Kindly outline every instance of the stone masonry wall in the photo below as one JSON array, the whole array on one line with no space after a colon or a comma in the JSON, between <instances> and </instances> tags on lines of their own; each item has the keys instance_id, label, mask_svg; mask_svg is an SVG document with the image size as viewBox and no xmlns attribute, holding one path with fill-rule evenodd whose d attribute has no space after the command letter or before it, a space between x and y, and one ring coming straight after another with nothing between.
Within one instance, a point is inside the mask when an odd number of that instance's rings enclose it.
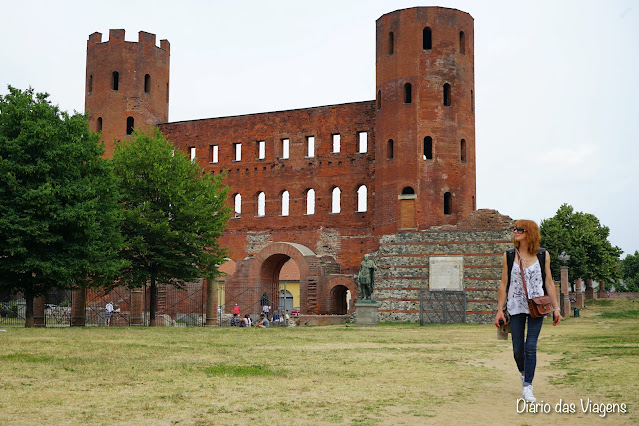
<instances>
[{"instance_id":1,"label":"stone masonry wall","mask_svg":"<svg viewBox=\"0 0 639 426\"><path fill-rule=\"evenodd\" d=\"M501 257L504 251L511 247L511 233L512 219L494 210L478 210L455 226L434 227L424 231L407 231L381 237L379 250L371 255L378 267L373 298L380 303L378 314L379 321L419 321L420 309L420 290L428 291L429 283L429 258L433 256L463 256L464 262L463 287L466 293L466 323L490 323L494 317L501 274Z\"/></svg>"}]
</instances>

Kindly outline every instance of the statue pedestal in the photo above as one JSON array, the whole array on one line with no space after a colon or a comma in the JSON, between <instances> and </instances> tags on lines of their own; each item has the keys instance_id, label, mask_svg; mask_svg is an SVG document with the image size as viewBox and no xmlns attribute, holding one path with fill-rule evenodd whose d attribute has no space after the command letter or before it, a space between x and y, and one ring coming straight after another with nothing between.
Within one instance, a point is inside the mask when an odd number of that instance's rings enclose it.
<instances>
[{"instance_id":1,"label":"statue pedestal","mask_svg":"<svg viewBox=\"0 0 639 426\"><path fill-rule=\"evenodd\" d=\"M370 300L358 300L354 305L356 309L356 326L377 326L378 321L377 317L377 313L379 304L375 301Z\"/></svg>"}]
</instances>

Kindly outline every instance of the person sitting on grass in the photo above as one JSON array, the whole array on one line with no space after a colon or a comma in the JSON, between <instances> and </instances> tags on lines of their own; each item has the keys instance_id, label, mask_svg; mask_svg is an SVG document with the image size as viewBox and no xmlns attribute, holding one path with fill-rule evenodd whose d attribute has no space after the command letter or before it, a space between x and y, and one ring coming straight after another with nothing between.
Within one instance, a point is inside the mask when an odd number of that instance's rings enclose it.
<instances>
[{"instance_id":1,"label":"person sitting on grass","mask_svg":"<svg viewBox=\"0 0 639 426\"><path fill-rule=\"evenodd\" d=\"M230 323L230 327L239 326L240 320L240 319L237 313L234 313Z\"/></svg>"},{"instance_id":2,"label":"person sitting on grass","mask_svg":"<svg viewBox=\"0 0 639 426\"><path fill-rule=\"evenodd\" d=\"M250 327L252 326L252 322L251 318L247 313L243 319L243 326L246 327Z\"/></svg>"},{"instance_id":3,"label":"person sitting on grass","mask_svg":"<svg viewBox=\"0 0 639 426\"><path fill-rule=\"evenodd\" d=\"M264 313L263 313L261 314L260 315L260 319L256 325L254 326L257 327L264 328L268 328L270 324L269 325L269 321L266 317Z\"/></svg>"}]
</instances>

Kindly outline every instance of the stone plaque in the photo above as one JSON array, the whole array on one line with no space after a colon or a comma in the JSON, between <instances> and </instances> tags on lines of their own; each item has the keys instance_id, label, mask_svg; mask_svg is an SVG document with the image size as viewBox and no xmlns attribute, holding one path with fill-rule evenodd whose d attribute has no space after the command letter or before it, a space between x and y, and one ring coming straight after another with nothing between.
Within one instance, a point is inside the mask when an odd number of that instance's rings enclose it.
<instances>
[{"instance_id":1,"label":"stone plaque","mask_svg":"<svg viewBox=\"0 0 639 426\"><path fill-rule=\"evenodd\" d=\"M455 290L459 291L463 290L463 270L464 258L461 256L448 256L444 257L429 257L429 267L430 271L429 278L429 291L445 290Z\"/></svg>"}]
</instances>

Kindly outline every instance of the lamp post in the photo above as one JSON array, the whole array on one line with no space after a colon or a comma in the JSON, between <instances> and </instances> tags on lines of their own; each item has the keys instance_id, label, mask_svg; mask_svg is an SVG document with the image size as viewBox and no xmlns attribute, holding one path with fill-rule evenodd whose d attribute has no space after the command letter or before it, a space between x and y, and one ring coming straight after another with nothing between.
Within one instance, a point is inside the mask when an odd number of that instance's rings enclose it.
<instances>
[{"instance_id":1,"label":"lamp post","mask_svg":"<svg viewBox=\"0 0 639 426\"><path fill-rule=\"evenodd\" d=\"M559 303L560 303L561 315L565 317L569 316L570 312L570 301L568 295L568 268L567 264L570 260L570 256L564 250L558 257L562 265L561 267L560 284L561 289Z\"/></svg>"}]
</instances>

